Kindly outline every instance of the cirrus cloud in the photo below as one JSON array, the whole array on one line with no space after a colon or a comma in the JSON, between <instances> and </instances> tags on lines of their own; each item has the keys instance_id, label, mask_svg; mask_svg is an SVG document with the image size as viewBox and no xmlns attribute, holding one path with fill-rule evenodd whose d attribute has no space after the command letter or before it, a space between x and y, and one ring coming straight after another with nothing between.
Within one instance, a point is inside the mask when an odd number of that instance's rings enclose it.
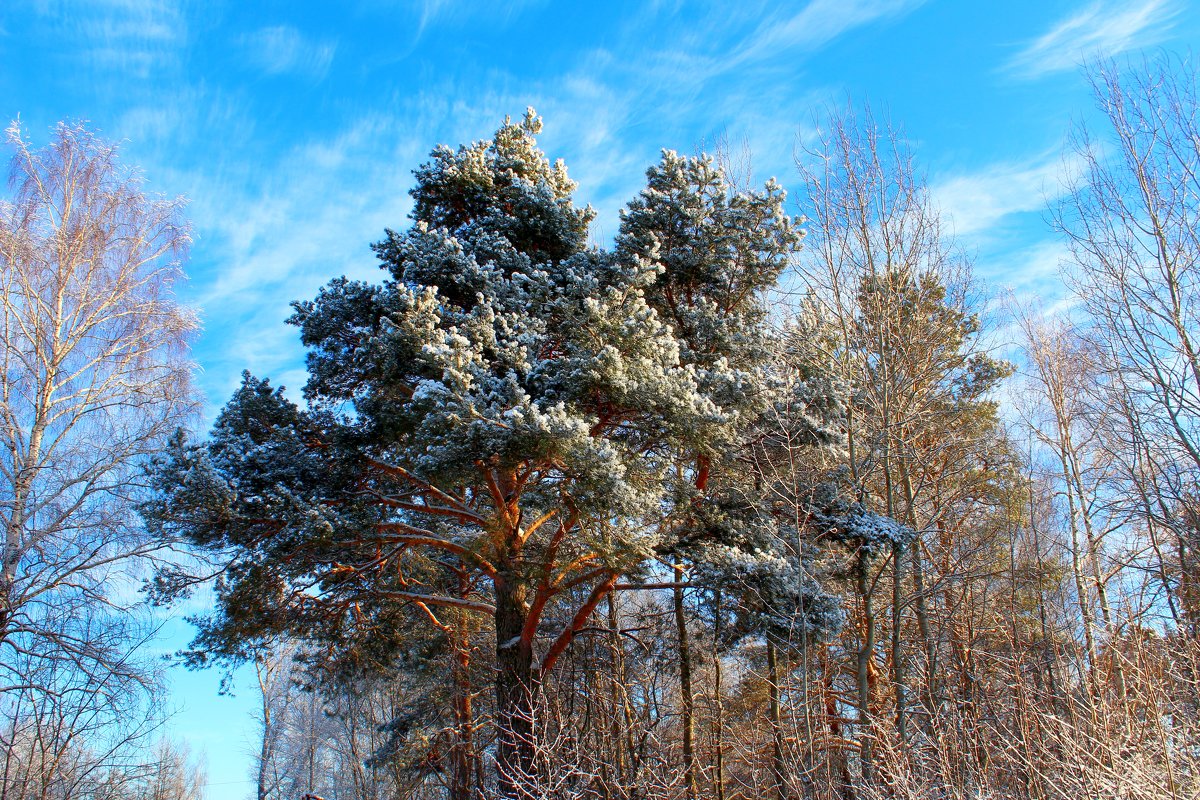
<instances>
[{"instance_id":1,"label":"cirrus cloud","mask_svg":"<svg viewBox=\"0 0 1200 800\"><path fill-rule=\"evenodd\" d=\"M336 43L312 41L293 27L282 25L263 28L244 37L242 42L250 61L269 75L298 74L316 78L324 77L332 62L336 48Z\"/></svg>"},{"instance_id":2,"label":"cirrus cloud","mask_svg":"<svg viewBox=\"0 0 1200 800\"><path fill-rule=\"evenodd\" d=\"M1030 79L1056 72L1072 70L1091 58L1117 55L1130 50L1155 44L1164 38L1180 10L1176 0L1145 0L1139 3L1094 3L1056 23L1050 30L1030 42L1005 64L1005 70L1019 78Z\"/></svg>"}]
</instances>

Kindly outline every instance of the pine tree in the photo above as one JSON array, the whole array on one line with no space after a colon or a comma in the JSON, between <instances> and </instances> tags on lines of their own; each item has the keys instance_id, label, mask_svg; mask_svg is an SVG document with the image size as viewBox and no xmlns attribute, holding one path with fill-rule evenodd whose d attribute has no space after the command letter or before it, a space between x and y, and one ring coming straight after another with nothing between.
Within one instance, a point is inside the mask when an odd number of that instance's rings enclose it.
<instances>
[{"instance_id":1,"label":"pine tree","mask_svg":"<svg viewBox=\"0 0 1200 800\"><path fill-rule=\"evenodd\" d=\"M688 513L708 487L705 474L769 402L761 291L772 285L800 240L775 185L760 193L734 193L711 162L666 154L626 216L615 253L586 246L592 210L575 206L566 169L536 148L541 121L530 111L521 123L506 122L492 139L454 150L440 146L416 173L414 224L374 245L387 276L380 285L335 279L313 301L297 303L293 320L309 350L305 409L266 382L247 375L205 442L176 441L157 469L158 496L145 512L164 535L180 535L221 561L216 612L201 623L194 661L247 659L264 639L282 633L339 648L369 647L385 663L387 644L402 651L396 614L422 615L438 626L448 612L490 617L495 635L499 790L506 797L528 796L536 785L534 720L539 685L605 596L679 534L670 517ZM165 597L186 590L187 576L163 574L158 585ZM552 618L569 620L551 631Z\"/></svg>"}]
</instances>

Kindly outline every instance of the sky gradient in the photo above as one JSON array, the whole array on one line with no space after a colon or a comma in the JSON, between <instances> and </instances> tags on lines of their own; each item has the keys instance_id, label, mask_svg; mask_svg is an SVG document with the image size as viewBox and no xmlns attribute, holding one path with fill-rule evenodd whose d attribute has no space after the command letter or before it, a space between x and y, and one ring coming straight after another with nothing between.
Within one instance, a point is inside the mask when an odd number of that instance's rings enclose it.
<instances>
[{"instance_id":1,"label":"sky gradient","mask_svg":"<svg viewBox=\"0 0 1200 800\"><path fill-rule=\"evenodd\" d=\"M801 2L485 2L349 0L343 3L158 0L9 0L0 7L0 117L19 120L34 143L41 146L58 120L83 121L122 146L124 161L141 166L152 192L188 196L195 235L183 298L199 309L205 327L193 350L210 415L230 394L244 368L298 390L305 380L296 331L284 324L292 300L312 298L319 286L339 275L376 280L377 269L368 245L407 223L413 171L435 143L457 144L489 136L507 114L517 119L531 105L546 121L541 143L551 158L562 157L579 186L576 199L598 209L592 239L606 245L616 231L619 209L643 184L644 171L664 147L690 153L723 142L750 149L757 181L774 175L785 187L798 185L794 156L828 106L867 102L905 132L944 212L990 290L1054 298L1062 247L1045 222L1044 208L1059 193L1064 138L1071 124L1092 115L1090 94L1077 66L1087 58L1161 48L1186 54L1200 41L1200 9L1184 0L1012 0L1003 4L949 0L821 0ZM250 797L252 681L239 679L237 698L217 697L218 675L174 670L174 734L208 756L209 799ZM187 623L170 621L164 653L187 643Z\"/></svg>"}]
</instances>

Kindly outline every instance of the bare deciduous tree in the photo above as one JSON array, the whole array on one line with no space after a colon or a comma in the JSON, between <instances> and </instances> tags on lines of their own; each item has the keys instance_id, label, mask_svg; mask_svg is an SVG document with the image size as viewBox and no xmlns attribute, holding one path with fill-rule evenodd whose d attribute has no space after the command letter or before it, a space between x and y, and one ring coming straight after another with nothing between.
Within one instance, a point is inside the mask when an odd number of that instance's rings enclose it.
<instances>
[{"instance_id":1,"label":"bare deciduous tree","mask_svg":"<svg viewBox=\"0 0 1200 800\"><path fill-rule=\"evenodd\" d=\"M129 721L127 698L152 688L153 678L134 651L146 634L135 610L140 566L162 546L146 537L136 514L142 464L187 417L194 407L185 344L196 322L171 294L189 238L180 216L182 200L160 201L146 195L137 176L120 166L115 150L78 125L60 125L49 147L35 151L15 123L6 134L12 154L10 198L0 203L0 509L0 713L16 721L23 705L57 704L53 718L72 719L71 704L94 705L88 698L106 697L88 723Z\"/></svg>"},{"instance_id":2,"label":"bare deciduous tree","mask_svg":"<svg viewBox=\"0 0 1200 800\"><path fill-rule=\"evenodd\" d=\"M961 642L951 637L941 649L936 634L936 592L946 613L960 604L960 582L949 573L962 571L983 547L959 532L997 502L995 487L984 485L980 464L1002 460L990 391L1009 371L1008 365L990 358L981 341L982 324L973 312L971 265L953 241L902 134L876 119L870 110L834 112L796 163L806 188L810 223L802 277L839 331L826 356L848 388L848 469L860 499L918 532L912 543L892 542L886 564L861 547L855 577L858 637L856 683L860 762L865 782L875 781L872 730L888 698L901 751L913 735L910 722L930 715L943 681L940 667ZM881 663L890 666L890 698L880 689ZM884 621L876 610L890 584L890 616ZM886 654L877 645L877 630L889 635Z\"/></svg>"},{"instance_id":3,"label":"bare deciduous tree","mask_svg":"<svg viewBox=\"0 0 1200 800\"><path fill-rule=\"evenodd\" d=\"M1070 244L1073 270L1067 276L1082 301L1089 323L1085 333L1103 355L1102 369L1111 419L1121 421L1119 437L1129 445L1118 455L1126 474L1130 506L1142 512L1160 554L1171 548L1182 567L1163 568L1165 596L1177 619L1187 616L1177 606L1186 600L1187 563L1195 557L1195 508L1200 476L1200 242L1200 107L1195 66L1187 60L1165 55L1133 66L1104 61L1091 67L1089 75L1103 122L1100 136L1081 126L1071 138L1072 150L1083 166L1053 219Z\"/></svg>"}]
</instances>

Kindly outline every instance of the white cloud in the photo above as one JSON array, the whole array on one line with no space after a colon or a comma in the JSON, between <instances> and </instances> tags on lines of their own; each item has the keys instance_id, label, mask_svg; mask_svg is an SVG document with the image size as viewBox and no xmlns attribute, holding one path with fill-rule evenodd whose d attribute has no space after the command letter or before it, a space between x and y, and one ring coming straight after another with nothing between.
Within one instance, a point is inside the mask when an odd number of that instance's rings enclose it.
<instances>
[{"instance_id":1,"label":"white cloud","mask_svg":"<svg viewBox=\"0 0 1200 800\"><path fill-rule=\"evenodd\" d=\"M287 74L299 74L319 78L326 74L335 54L336 43L311 41L292 26L273 26L261 29L243 38L243 45L250 61L265 72L272 75Z\"/></svg>"},{"instance_id":2,"label":"white cloud","mask_svg":"<svg viewBox=\"0 0 1200 800\"><path fill-rule=\"evenodd\" d=\"M188 209L198 237L193 249L187 300L201 308L204 331L194 350L205 369L198 380L210 404L222 404L236 386L243 369L288 387L288 394L297 399L305 381L302 347L295 329L282 323L291 314L290 301L314 298L319 287L338 275L378 282L382 276L367 245L382 238L385 227L402 229L411 203L406 191L411 182L411 171L439 137L434 132L442 119L456 116L449 106L432 120L422 108L403 107L394 114L365 115L335 135L311 138L264 161L244 158L223 162L220 169L209 168L178 176L174 184L185 186L194 203Z\"/></svg>"},{"instance_id":3,"label":"white cloud","mask_svg":"<svg viewBox=\"0 0 1200 800\"><path fill-rule=\"evenodd\" d=\"M549 5L548 0L508 0L502 3L491 0L355 0L350 4L354 9L354 13L363 14L397 16L411 21L411 34L414 40L405 44L409 47L413 46L428 30L464 26L477 26L482 24L492 27L506 27L531 8ZM569 6L563 5L564 12L570 13Z\"/></svg>"},{"instance_id":4,"label":"white cloud","mask_svg":"<svg viewBox=\"0 0 1200 800\"><path fill-rule=\"evenodd\" d=\"M303 352L294 329L281 323L290 315L289 301L310 298L330 279L342 274L375 282L383 278L367 245L382 238L385 227L405 229L413 170L437 141L453 144L489 136L507 113L517 118L529 103L546 116L547 127L539 142L553 159L563 155L580 187L577 200L596 204L601 214L601 237L616 234L616 210L642 186L643 160L623 147L618 130L629 123L625 101L603 85L582 78L544 89L484 92L464 102L447 99L467 94L451 82L409 101L397 97L389 112L364 116L333 136L313 138L265 162L241 159L176 179L194 200L189 211L199 238L193 249L190 301L201 306L205 330L196 352L206 369L199 380L210 402L220 404L236 386L242 368L286 385L294 398L304 384ZM160 122L151 115L134 121L151 126Z\"/></svg>"},{"instance_id":5,"label":"white cloud","mask_svg":"<svg viewBox=\"0 0 1200 800\"><path fill-rule=\"evenodd\" d=\"M990 258L978 266L987 271L990 283L1010 291L1017 298L1034 298L1043 303L1051 303L1068 294L1061 277L1064 264L1070 261L1070 248L1060 237L1048 235L1045 239L1028 246L1020 246Z\"/></svg>"},{"instance_id":6,"label":"white cloud","mask_svg":"<svg viewBox=\"0 0 1200 800\"><path fill-rule=\"evenodd\" d=\"M76 45L93 66L145 79L177 61L179 51L188 36L187 20L182 8L171 0L153 0L146 2L131 2L127 0L107 0L93 5L83 12L61 8L57 22L74 31L78 38Z\"/></svg>"},{"instance_id":7,"label":"white cloud","mask_svg":"<svg viewBox=\"0 0 1200 800\"><path fill-rule=\"evenodd\" d=\"M813 0L799 12L789 17L772 16L762 23L746 41L731 62L736 63L755 58L775 57L784 49L816 50L849 30L877 21L902 15L923 4L926 0Z\"/></svg>"},{"instance_id":8,"label":"white cloud","mask_svg":"<svg viewBox=\"0 0 1200 800\"><path fill-rule=\"evenodd\" d=\"M792 57L817 51L835 39L855 29L901 16L924 4L927 0L811 0L798 10L789 4L751 1L743 4L739 14L731 16L725 4L714 4L708 13L682 15L678 7L650 3L626 22L625 29L628 36L623 49L635 53L639 70L659 77L643 81L643 85L671 85L667 81L683 87L701 87L713 79L736 73L742 82L753 77L754 68L771 72L773 81L778 81L780 60L793 67ZM657 50L646 50L645 30L669 30L672 46Z\"/></svg>"},{"instance_id":9,"label":"white cloud","mask_svg":"<svg viewBox=\"0 0 1200 800\"><path fill-rule=\"evenodd\" d=\"M976 171L942 179L931 186L931 193L952 226L953 232L958 236L978 234L994 228L1010 215L1039 211L1045 208L1049 199L1059 196L1071 165L1056 155L1041 155L1027 161L995 163Z\"/></svg>"},{"instance_id":10,"label":"white cloud","mask_svg":"<svg viewBox=\"0 0 1200 800\"><path fill-rule=\"evenodd\" d=\"M668 37L669 47L646 52L640 26L631 23L609 50L586 51L562 73L542 83L517 83L510 74L446 76L413 96L397 91L381 105L388 111L360 118L346 128L260 160L247 160L225 150L217 172L208 167L184 180L199 239L193 250L193 300L203 307L206 332L196 350L207 371L200 379L210 401L221 403L234 387L243 368L287 386L294 397L303 383L302 352L295 330L280 323L289 315L288 301L313 297L319 287L340 273L377 282L381 276L366 244L381 238L384 227L405 228L411 172L437 141L454 144L488 136L507 113L517 117L531 104L547 119L540 143L551 158L563 157L580 185L576 201L592 203L600 214L592 233L602 246L617 232L618 210L644 186L643 169L657 159L660 146L691 152L700 144L695 137L722 134L683 120L736 119L738 127L726 132L735 141L748 136L756 157L774 161L757 164L758 182L770 174L788 175L795 128L770 124L787 115L798 121L817 99L813 88L798 99L765 62L735 91L712 92L702 105L696 101L723 72L727 53L754 42L758 23L732 31L717 24L715 17L697 26L676 20L693 38ZM915 7L915 0L860 0L846 7L818 0L798 15L782 15L774 46L814 48L849 29ZM321 59L318 46L290 28L268 28L255 34L261 68L269 72L297 71ZM763 118L746 99L777 96L772 119ZM128 121L150 128L168 127L171 121L149 113ZM435 3L427 9L432 14L452 14Z\"/></svg>"},{"instance_id":11,"label":"white cloud","mask_svg":"<svg viewBox=\"0 0 1200 800\"><path fill-rule=\"evenodd\" d=\"M1074 69L1090 58L1108 56L1151 45L1162 39L1180 10L1177 0L1143 0L1139 3L1097 2L1056 23L1049 31L1030 42L1007 63L1007 71L1021 78L1033 78L1050 73Z\"/></svg>"}]
</instances>

